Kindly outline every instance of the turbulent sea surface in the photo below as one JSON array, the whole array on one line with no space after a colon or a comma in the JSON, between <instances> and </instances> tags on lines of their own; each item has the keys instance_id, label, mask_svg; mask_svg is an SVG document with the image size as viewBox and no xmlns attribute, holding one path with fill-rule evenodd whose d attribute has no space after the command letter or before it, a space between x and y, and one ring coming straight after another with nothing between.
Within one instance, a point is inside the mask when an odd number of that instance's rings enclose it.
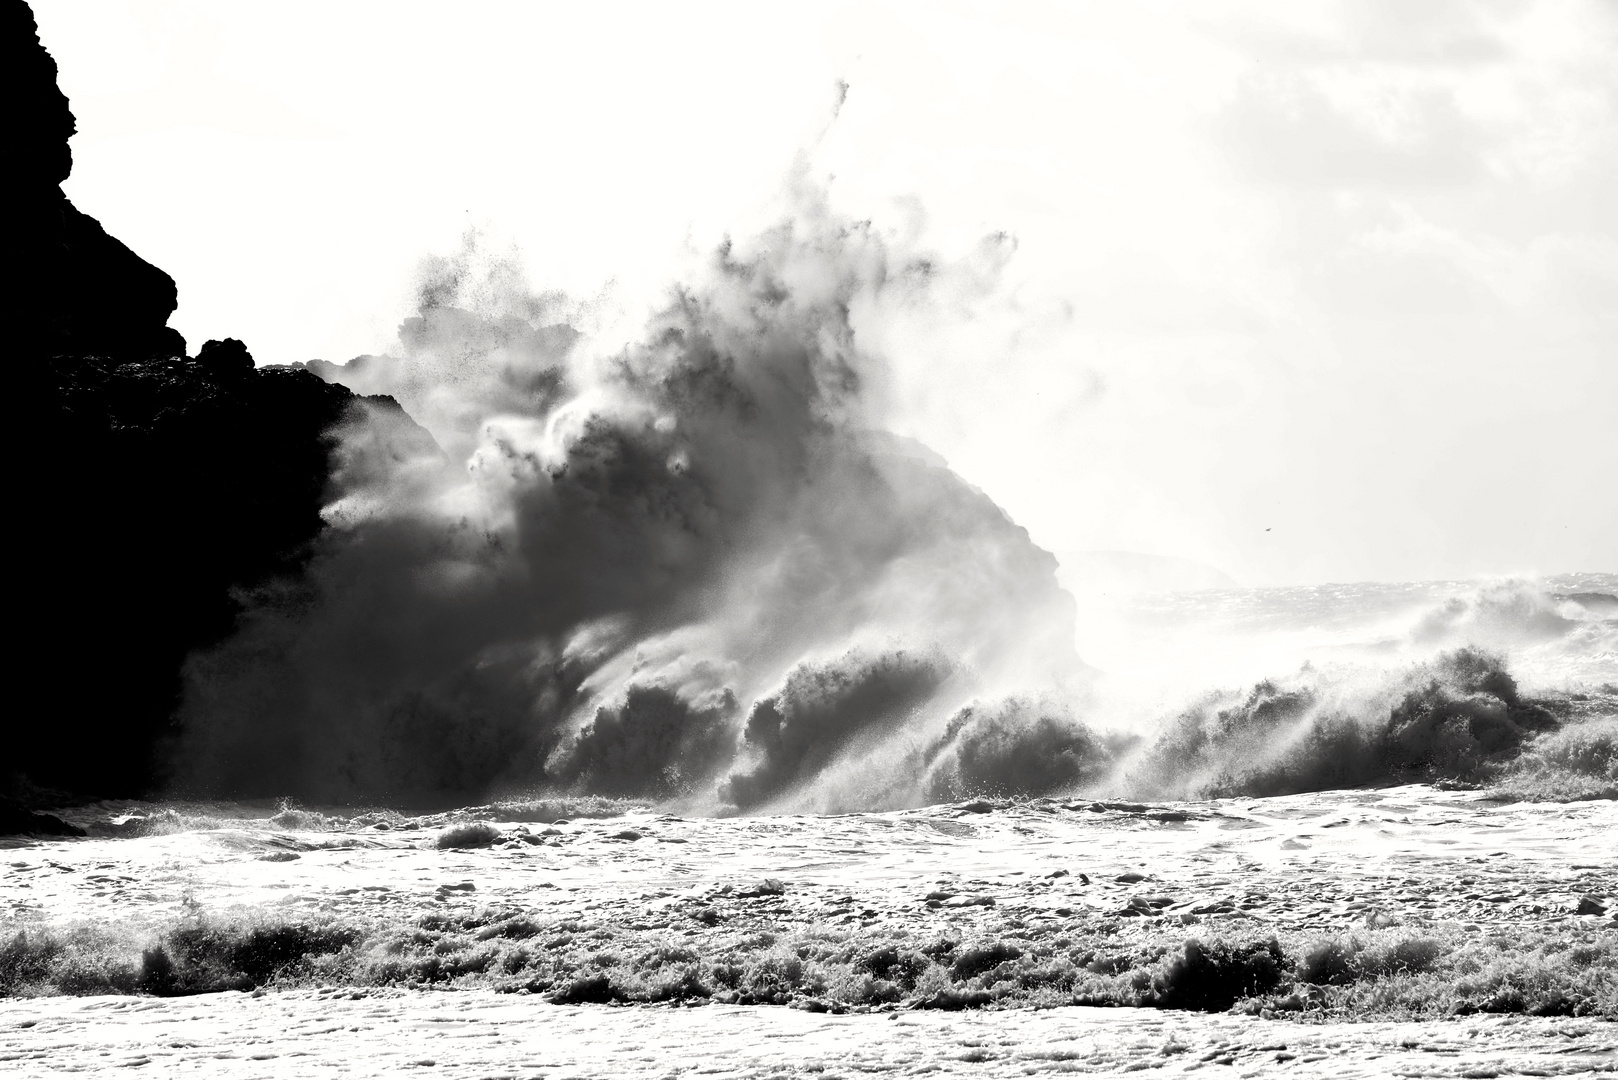
<instances>
[{"instance_id":1,"label":"turbulent sea surface","mask_svg":"<svg viewBox=\"0 0 1618 1080\"><path fill-rule=\"evenodd\" d=\"M1264 589L1086 599L1113 627L1085 650L1097 659L1066 713L1012 715L953 736L952 786L925 787L899 772L887 796L805 775L797 803L740 810L707 793L597 794L580 784L498 793L483 803L425 811L397 805L218 799L111 801L56 810L88 836L7 840L0 864L0 1059L20 1077L144 1067L237 1077L384 1075L419 1069L449 1076L834 1075L873 1070L895 1075L1183 1074L1190 1067L1258 1076L1557 1075L1611 1071L1618 1038L1618 859L1614 575L1591 574L1532 581ZM933 736L894 759L927 773Z\"/></svg>"}]
</instances>

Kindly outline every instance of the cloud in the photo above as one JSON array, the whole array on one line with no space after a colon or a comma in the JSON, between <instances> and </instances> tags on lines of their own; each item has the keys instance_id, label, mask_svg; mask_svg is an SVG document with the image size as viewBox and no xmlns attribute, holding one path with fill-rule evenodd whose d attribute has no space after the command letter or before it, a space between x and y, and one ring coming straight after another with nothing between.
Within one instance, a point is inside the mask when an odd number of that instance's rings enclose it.
<instances>
[{"instance_id":1,"label":"cloud","mask_svg":"<svg viewBox=\"0 0 1618 1080\"><path fill-rule=\"evenodd\" d=\"M1375 123L1369 115L1334 102L1308 78L1295 76L1244 79L1231 103L1215 123L1218 138L1240 168L1256 179L1292 187L1410 189L1466 185L1485 175L1485 157L1494 142L1491 134L1460 112L1451 93L1438 88L1401 93Z\"/></svg>"},{"instance_id":2,"label":"cloud","mask_svg":"<svg viewBox=\"0 0 1618 1080\"><path fill-rule=\"evenodd\" d=\"M1275 10L1265 10L1262 16L1251 16L1241 8L1223 18L1205 15L1199 20L1208 32L1272 66L1315 67L1352 63L1454 69L1499 63L1512 57L1507 22L1530 6L1516 0L1476 3L1465 0L1433 0L1415 5L1394 0L1361 0L1329 6L1299 5L1277 17Z\"/></svg>"}]
</instances>

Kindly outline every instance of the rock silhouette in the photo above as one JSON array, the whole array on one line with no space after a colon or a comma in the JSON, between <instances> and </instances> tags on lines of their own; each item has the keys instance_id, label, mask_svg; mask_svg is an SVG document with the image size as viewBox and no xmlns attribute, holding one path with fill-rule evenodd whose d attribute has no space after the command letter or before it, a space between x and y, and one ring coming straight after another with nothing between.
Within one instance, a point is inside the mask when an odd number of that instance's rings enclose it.
<instances>
[{"instance_id":1,"label":"rock silhouette","mask_svg":"<svg viewBox=\"0 0 1618 1080\"><path fill-rule=\"evenodd\" d=\"M149 790L162 779L159 748L176 709L186 655L230 634L240 609L238 597L290 579L310 554L330 479L331 428L353 415L360 397L296 367L257 368L242 341L209 341L190 359L181 334L166 325L177 304L176 283L72 205L58 187L70 172L74 119L27 4L6 0L1 17L7 69L15 72L11 168L22 282L14 293L21 354L14 389L30 423L13 459L22 463L19 563L16 569L21 645L18 698L33 704L12 708L0 723L0 787L35 804L73 795L133 795ZM372 407L398 411L391 399L371 398Z\"/></svg>"}]
</instances>

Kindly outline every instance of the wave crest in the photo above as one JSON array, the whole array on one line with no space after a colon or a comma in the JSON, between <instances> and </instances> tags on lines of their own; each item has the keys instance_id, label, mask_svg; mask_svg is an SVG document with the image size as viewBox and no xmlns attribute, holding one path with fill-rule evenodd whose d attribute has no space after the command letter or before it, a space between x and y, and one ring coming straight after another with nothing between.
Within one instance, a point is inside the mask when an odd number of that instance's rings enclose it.
<instances>
[{"instance_id":1,"label":"wave crest","mask_svg":"<svg viewBox=\"0 0 1618 1080\"><path fill-rule=\"evenodd\" d=\"M1498 655L1465 647L1388 677L1369 677L1362 672L1306 670L1288 680L1262 682L1243 695L1215 694L1183 712L1126 769L1116 785L1139 797L1269 796L1338 788L1370 787L1413 782L1487 783L1504 775L1525 750L1580 716L1568 697L1525 698ZM1607 707L1618 708L1617 696L1605 700Z\"/></svg>"}]
</instances>

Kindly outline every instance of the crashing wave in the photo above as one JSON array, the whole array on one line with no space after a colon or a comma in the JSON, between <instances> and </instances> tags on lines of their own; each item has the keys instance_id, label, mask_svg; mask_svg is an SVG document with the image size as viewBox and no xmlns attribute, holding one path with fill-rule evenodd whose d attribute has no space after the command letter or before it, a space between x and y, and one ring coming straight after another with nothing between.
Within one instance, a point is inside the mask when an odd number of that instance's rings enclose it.
<instances>
[{"instance_id":1,"label":"crashing wave","mask_svg":"<svg viewBox=\"0 0 1618 1080\"><path fill-rule=\"evenodd\" d=\"M892 799L886 780L856 776L985 692L1059 689L1081 670L1073 648L1072 601L1056 584L1056 563L987 498L920 446L881 432L882 361L861 348L859 322L884 306L921 304L950 266L894 255L871 228L812 218L716 256L702 285L683 287L622 347L588 335L589 310L524 292L512 266L468 254L435 265L421 293L421 313L402 327L400 355L315 367L328 377L394 395L433 437L374 423L347 432L323 545L303 579L260 594L231 642L191 661L174 777L177 790L234 796L289 794L323 800L460 799L535 787L757 807L807 799L841 769L844 802Z\"/></svg>"}]
</instances>

